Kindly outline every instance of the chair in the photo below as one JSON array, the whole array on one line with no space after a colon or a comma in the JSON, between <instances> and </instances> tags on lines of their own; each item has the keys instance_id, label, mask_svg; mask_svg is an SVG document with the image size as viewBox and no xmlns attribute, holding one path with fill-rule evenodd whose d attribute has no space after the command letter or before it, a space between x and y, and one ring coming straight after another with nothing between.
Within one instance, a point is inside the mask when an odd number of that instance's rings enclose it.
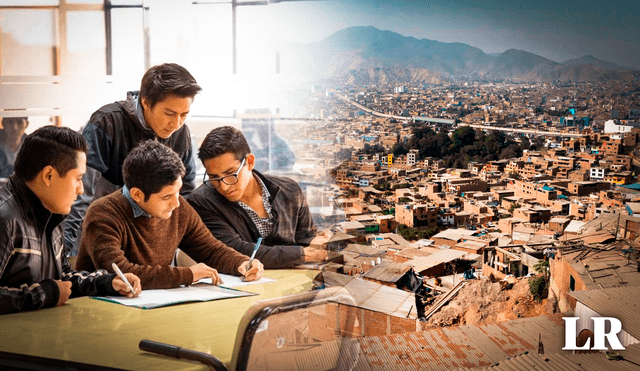
<instances>
[{"instance_id":1,"label":"chair","mask_svg":"<svg viewBox=\"0 0 640 371\"><path fill-rule=\"evenodd\" d=\"M324 290L314 291L259 301L249 308L243 317L237 330L233 353L229 370L260 370L270 369L277 370L306 368L305 366L312 362L315 369L336 370L352 370L358 362L361 351L358 339L343 335L353 333L356 319L348 319L341 322L339 314L329 319L333 314L326 304L340 304L355 307L355 302L345 288L333 287ZM199 361L211 366L216 370L228 370L218 359L210 355L164 344L143 340L140 344L140 349L174 357ZM332 338L325 341L304 337L296 327L296 323L303 328L310 325L309 318L320 318L313 311L322 312L323 308L327 314L327 319L335 325Z\"/></svg>"}]
</instances>

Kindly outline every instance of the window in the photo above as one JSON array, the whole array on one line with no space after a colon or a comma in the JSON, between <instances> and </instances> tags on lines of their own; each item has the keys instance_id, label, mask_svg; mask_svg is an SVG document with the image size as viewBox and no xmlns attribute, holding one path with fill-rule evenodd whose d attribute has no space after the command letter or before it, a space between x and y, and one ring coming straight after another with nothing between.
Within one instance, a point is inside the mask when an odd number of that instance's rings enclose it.
<instances>
[{"instance_id":1,"label":"window","mask_svg":"<svg viewBox=\"0 0 640 371\"><path fill-rule=\"evenodd\" d=\"M0 57L0 75L8 78L2 80L4 96L13 98L3 100L3 109L22 110L31 118L28 133L51 122L76 129L86 123L89 112L83 112L85 108L92 110L100 105L124 96L124 91L120 92L121 96L114 96L116 83L107 84L104 78L108 75L125 75L136 74L136 80L144 72L145 62L143 26L143 13L141 1L125 0L116 1L105 15L104 0L0 0ZM93 89L91 96L86 94L87 85ZM130 5L125 9L118 9L119 4Z\"/></svg>"},{"instance_id":2,"label":"window","mask_svg":"<svg viewBox=\"0 0 640 371\"><path fill-rule=\"evenodd\" d=\"M569 287L570 291L575 291L575 280L573 276L571 274L570 276Z\"/></svg>"},{"instance_id":3,"label":"window","mask_svg":"<svg viewBox=\"0 0 640 371\"><path fill-rule=\"evenodd\" d=\"M54 51L56 44L56 30L55 21L56 15L53 10L45 9L2 9L0 13L0 74L6 76L49 76L54 74Z\"/></svg>"}]
</instances>

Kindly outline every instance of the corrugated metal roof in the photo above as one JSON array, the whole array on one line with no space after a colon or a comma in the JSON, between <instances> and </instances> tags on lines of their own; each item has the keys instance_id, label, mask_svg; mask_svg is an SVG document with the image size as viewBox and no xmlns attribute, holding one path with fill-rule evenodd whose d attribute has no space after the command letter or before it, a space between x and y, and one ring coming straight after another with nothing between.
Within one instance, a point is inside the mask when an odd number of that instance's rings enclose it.
<instances>
[{"instance_id":1,"label":"corrugated metal roof","mask_svg":"<svg viewBox=\"0 0 640 371\"><path fill-rule=\"evenodd\" d=\"M401 304L396 311L391 314L394 316L404 318L418 318L417 311L415 304L415 295L409 295Z\"/></svg>"},{"instance_id":2,"label":"corrugated metal roof","mask_svg":"<svg viewBox=\"0 0 640 371\"><path fill-rule=\"evenodd\" d=\"M547 337L563 337L564 329L548 317L543 316L512 321L502 323L502 327L495 325L481 326L486 331L481 331L479 326L462 326L432 329L424 331L358 338L344 338L318 343L292 343L288 341L279 348L252 357L251 365L267 370L316 370L325 369L362 371L377 370L383 371L392 370L488 370L529 371L534 370L557 371L590 371L615 370L628 371L640 369L640 344L629 345L624 351L618 351L624 360L609 360L606 354L600 352L583 354L576 354L556 348L544 340L545 354L537 354L537 335L535 345L525 341L519 344L527 350L514 354L505 353L498 344L514 341L518 338L505 333L505 328L528 327L528 321L551 330ZM491 339L486 333L493 334Z\"/></svg>"},{"instance_id":3,"label":"corrugated metal roof","mask_svg":"<svg viewBox=\"0 0 640 371\"><path fill-rule=\"evenodd\" d=\"M585 222L576 220L572 220L567 226L564 231L566 233L578 233L578 231L587 223Z\"/></svg>"},{"instance_id":4,"label":"corrugated metal roof","mask_svg":"<svg viewBox=\"0 0 640 371\"><path fill-rule=\"evenodd\" d=\"M635 214L636 213L640 213L640 203L636 202L627 202L626 204L629 209Z\"/></svg>"},{"instance_id":5,"label":"corrugated metal roof","mask_svg":"<svg viewBox=\"0 0 640 371\"><path fill-rule=\"evenodd\" d=\"M548 330L555 328L556 324L551 325L549 321L541 321L540 316L527 321L513 321L502 323L506 330L523 340L537 347L539 336L543 343L546 350L547 349L553 349L557 350L561 349L564 345L565 340L564 336L558 336Z\"/></svg>"},{"instance_id":6,"label":"corrugated metal roof","mask_svg":"<svg viewBox=\"0 0 640 371\"><path fill-rule=\"evenodd\" d=\"M522 354L502 361L497 365L485 368L485 370L498 371L502 370L509 371L527 371L534 370L571 371L582 370L587 371L618 370L623 371L640 370L640 344L635 344L630 346L624 351L617 352L630 362L622 360L609 360L605 353L572 354L571 352L565 351L554 353L537 354L537 352L530 352L526 354Z\"/></svg>"},{"instance_id":7,"label":"corrugated metal roof","mask_svg":"<svg viewBox=\"0 0 640 371\"><path fill-rule=\"evenodd\" d=\"M355 370L371 370L360 348L360 344L357 339L342 338L336 340L317 343L307 343L299 344L285 343L278 349L272 349L268 354L262 355L252 355L249 365L251 369L256 369L268 371L327 370L331 369L338 370L348 370L352 368Z\"/></svg>"},{"instance_id":8,"label":"corrugated metal roof","mask_svg":"<svg viewBox=\"0 0 640 371\"><path fill-rule=\"evenodd\" d=\"M408 297L409 293L405 291L382 285L381 284L374 294L363 302L359 303L358 307L371 310L389 314L395 313Z\"/></svg>"},{"instance_id":9,"label":"corrugated metal roof","mask_svg":"<svg viewBox=\"0 0 640 371\"><path fill-rule=\"evenodd\" d=\"M339 223L339 225L344 229L360 229L364 228L364 225L362 223L355 221L350 221L346 222Z\"/></svg>"},{"instance_id":10,"label":"corrugated metal roof","mask_svg":"<svg viewBox=\"0 0 640 371\"><path fill-rule=\"evenodd\" d=\"M623 329L636 339L640 339L640 286L633 286L629 287L609 288L603 289L575 291L568 293L577 300L601 315L607 317L613 317L619 319L622 323Z\"/></svg>"},{"instance_id":11,"label":"corrugated metal roof","mask_svg":"<svg viewBox=\"0 0 640 371\"><path fill-rule=\"evenodd\" d=\"M346 248L341 251L345 252L349 252L361 254L374 256L378 255L382 255L386 253L386 250L381 249L373 246L367 245L353 244L349 244Z\"/></svg>"},{"instance_id":12,"label":"corrugated metal roof","mask_svg":"<svg viewBox=\"0 0 640 371\"><path fill-rule=\"evenodd\" d=\"M449 262L453 260L461 258L464 256L469 255L469 253L464 251L449 249L443 249L438 252L425 257L417 257L407 262L409 264L414 267L415 272L420 272L443 263Z\"/></svg>"},{"instance_id":13,"label":"corrugated metal roof","mask_svg":"<svg viewBox=\"0 0 640 371\"><path fill-rule=\"evenodd\" d=\"M440 232L431 238L439 238L458 241L459 239L468 238L477 231L457 228L451 228Z\"/></svg>"},{"instance_id":14,"label":"corrugated metal roof","mask_svg":"<svg viewBox=\"0 0 640 371\"><path fill-rule=\"evenodd\" d=\"M394 233L383 233L385 234L380 234L377 236L390 239L396 243L397 245L404 246L408 246L410 243L408 241L398 234Z\"/></svg>"},{"instance_id":15,"label":"corrugated metal roof","mask_svg":"<svg viewBox=\"0 0 640 371\"><path fill-rule=\"evenodd\" d=\"M324 280L326 286L330 287L333 286L344 286L354 279L355 277L337 273L328 271L323 271L322 276Z\"/></svg>"},{"instance_id":16,"label":"corrugated metal roof","mask_svg":"<svg viewBox=\"0 0 640 371\"><path fill-rule=\"evenodd\" d=\"M378 289L381 285L374 282L369 281L356 278L345 285L345 289L350 293L357 305L359 305L371 297Z\"/></svg>"},{"instance_id":17,"label":"corrugated metal roof","mask_svg":"<svg viewBox=\"0 0 640 371\"><path fill-rule=\"evenodd\" d=\"M481 351L491 360L492 364L497 363L507 357L507 354L496 344L492 341L487 341L487 337L486 333L481 330L478 326L465 325L459 327Z\"/></svg>"},{"instance_id":18,"label":"corrugated metal roof","mask_svg":"<svg viewBox=\"0 0 640 371\"><path fill-rule=\"evenodd\" d=\"M480 330L484 332L489 340L493 342L501 350L508 356L512 356L534 349L534 343L529 340L526 340L515 334L506 327L505 323L499 324L486 325L478 326ZM531 334L537 336L537 334Z\"/></svg>"},{"instance_id":19,"label":"corrugated metal roof","mask_svg":"<svg viewBox=\"0 0 640 371\"><path fill-rule=\"evenodd\" d=\"M464 248L473 249L477 250L485 247L487 245L486 244L481 242L468 240L468 241L461 242L454 246Z\"/></svg>"},{"instance_id":20,"label":"corrugated metal roof","mask_svg":"<svg viewBox=\"0 0 640 371\"><path fill-rule=\"evenodd\" d=\"M579 274L587 289L597 289L617 287L623 284L631 286L640 286L640 275L635 264L629 264L625 254L621 252L622 247L620 246L612 250L607 250L592 249L588 252L583 249L563 253L563 258L570 263L574 270ZM578 256L582 259L577 260Z\"/></svg>"},{"instance_id":21,"label":"corrugated metal roof","mask_svg":"<svg viewBox=\"0 0 640 371\"><path fill-rule=\"evenodd\" d=\"M357 236L355 236L340 232L335 232L328 241L329 242L336 242L346 240L352 240L352 238L355 242L356 237Z\"/></svg>"},{"instance_id":22,"label":"corrugated metal roof","mask_svg":"<svg viewBox=\"0 0 640 371\"><path fill-rule=\"evenodd\" d=\"M326 286L343 286L344 288L353 299L357 307L398 317L406 318L409 313L408 318L417 319L417 311L415 307L415 297L413 293L354 277L341 275L333 272L322 272ZM344 303L351 305L354 303Z\"/></svg>"},{"instance_id":23,"label":"corrugated metal roof","mask_svg":"<svg viewBox=\"0 0 640 371\"><path fill-rule=\"evenodd\" d=\"M365 273L363 277L374 280L382 282L394 283L398 281L411 267L409 264L409 262L399 263L387 261L383 261L382 263L374 267L366 273Z\"/></svg>"},{"instance_id":24,"label":"corrugated metal roof","mask_svg":"<svg viewBox=\"0 0 640 371\"><path fill-rule=\"evenodd\" d=\"M417 257L423 257L431 255L434 252L436 252L439 250L433 251L433 252L428 250L416 248L409 247L402 250L396 253L394 256L399 257L409 258L409 259Z\"/></svg>"},{"instance_id":25,"label":"corrugated metal roof","mask_svg":"<svg viewBox=\"0 0 640 371\"><path fill-rule=\"evenodd\" d=\"M519 354L537 351L537 341L538 333L533 333L528 337L535 337L535 342L524 340L522 336L510 331L514 329L531 329L532 333L543 327L551 330L546 335L549 340L545 345L545 350L549 349L551 344L563 339L564 331L562 327L544 315L543 317L521 319L498 324L479 326L460 326L431 329L425 331L361 338L361 348L372 370L444 370L478 368L487 368Z\"/></svg>"}]
</instances>

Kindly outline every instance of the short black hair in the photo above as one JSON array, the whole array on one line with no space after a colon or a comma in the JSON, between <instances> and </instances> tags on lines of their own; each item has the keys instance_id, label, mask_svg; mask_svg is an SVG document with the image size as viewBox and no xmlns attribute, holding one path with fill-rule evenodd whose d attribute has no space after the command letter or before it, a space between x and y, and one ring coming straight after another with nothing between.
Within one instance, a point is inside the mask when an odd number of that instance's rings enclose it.
<instances>
[{"instance_id":1,"label":"short black hair","mask_svg":"<svg viewBox=\"0 0 640 371\"><path fill-rule=\"evenodd\" d=\"M149 197L153 194L160 192L164 187L172 184L180 177L184 176L186 171L184 165L176 152L167 146L155 140L147 140L137 145L127 156L123 164L123 175L125 183L128 189L136 188L140 189L145 195L144 202L148 201Z\"/></svg>"},{"instance_id":2,"label":"short black hair","mask_svg":"<svg viewBox=\"0 0 640 371\"><path fill-rule=\"evenodd\" d=\"M233 153L238 161L240 161L248 155L251 151L246 139L240 130L230 126L223 126L214 129L206 136L200 147L198 155L199 159L203 161L214 158L229 152Z\"/></svg>"},{"instance_id":3,"label":"short black hair","mask_svg":"<svg viewBox=\"0 0 640 371\"><path fill-rule=\"evenodd\" d=\"M88 152L88 143L81 134L67 127L58 127L49 125L38 129L26 137L18 152L14 166L14 172L16 176L26 182L32 181L45 167L50 165L63 177L71 170L77 168L77 152Z\"/></svg>"},{"instance_id":4,"label":"short black hair","mask_svg":"<svg viewBox=\"0 0 640 371\"><path fill-rule=\"evenodd\" d=\"M169 95L174 95L182 98L187 97L193 97L202 90L192 75L183 67L174 63L165 63L150 68L144 75L141 82L140 93L140 97L145 99L150 108L154 107L156 103L162 101Z\"/></svg>"}]
</instances>

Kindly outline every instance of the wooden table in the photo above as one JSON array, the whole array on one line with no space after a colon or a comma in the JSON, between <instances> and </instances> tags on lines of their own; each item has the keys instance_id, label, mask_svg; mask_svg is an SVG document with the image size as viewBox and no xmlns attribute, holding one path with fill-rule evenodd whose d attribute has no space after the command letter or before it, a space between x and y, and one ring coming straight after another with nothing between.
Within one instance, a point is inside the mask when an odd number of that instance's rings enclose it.
<instances>
[{"instance_id":1,"label":"wooden table","mask_svg":"<svg viewBox=\"0 0 640 371\"><path fill-rule=\"evenodd\" d=\"M238 324L246 310L258 300L283 296L308 291L312 285L312 280L318 272L311 270L266 270L264 276L276 280L276 282L246 286L241 288L260 295L199 303L190 303L148 310L133 308L84 297L70 300L64 306L36 311L12 314L0 316L0 351L92 364L116 368L142 370L202 370L207 368L201 364L183 360L176 360L166 357L143 352L138 349L138 343L143 339L153 340L207 353L218 357L225 365L230 363Z\"/></svg>"}]
</instances>

